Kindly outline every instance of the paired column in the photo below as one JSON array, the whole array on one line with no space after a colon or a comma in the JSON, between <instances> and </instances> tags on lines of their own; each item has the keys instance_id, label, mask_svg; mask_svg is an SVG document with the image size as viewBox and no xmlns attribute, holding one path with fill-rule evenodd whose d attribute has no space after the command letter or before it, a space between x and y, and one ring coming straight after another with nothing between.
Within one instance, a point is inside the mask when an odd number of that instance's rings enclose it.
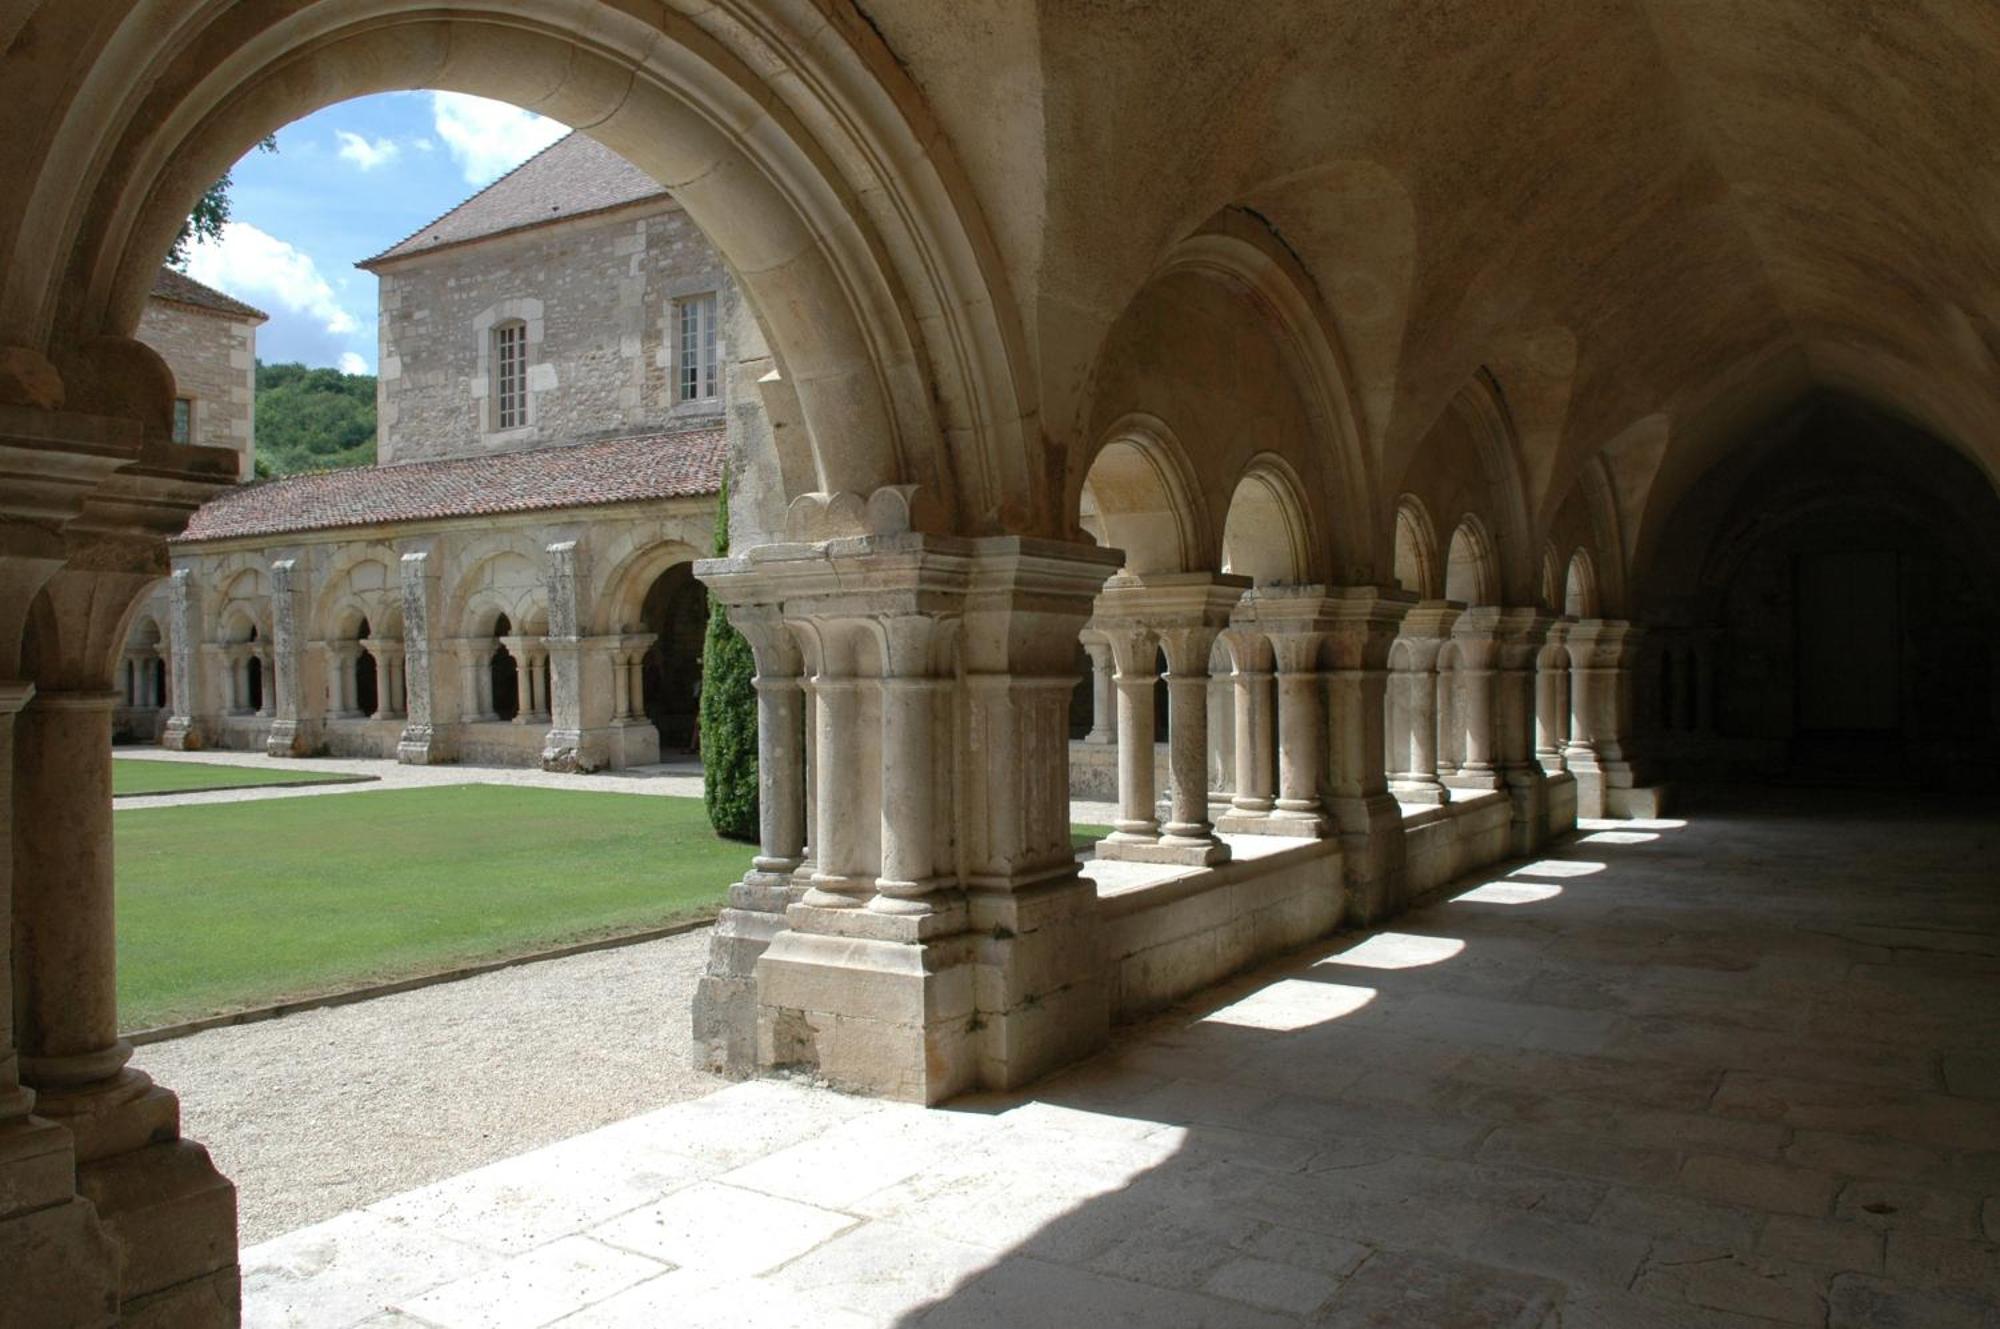
<instances>
[{"instance_id":1,"label":"paired column","mask_svg":"<svg viewBox=\"0 0 2000 1329\"><path fill-rule=\"evenodd\" d=\"M1441 804L1449 798L1441 774L1440 749L1443 735L1455 721L1452 711L1439 705L1452 683L1437 667L1460 610L1450 602L1431 601L1412 606L1402 620L1401 632L1391 652L1392 759L1388 785L1400 802L1416 804Z\"/></svg>"},{"instance_id":2,"label":"paired column","mask_svg":"<svg viewBox=\"0 0 2000 1329\"><path fill-rule=\"evenodd\" d=\"M1621 620L1589 619L1573 624L1566 636L1571 659L1571 734L1564 750L1565 764L1577 780L1579 817L1627 817L1660 815L1664 791L1644 785L1634 766L1630 746L1634 706L1632 668L1640 643L1640 630Z\"/></svg>"},{"instance_id":3,"label":"paired column","mask_svg":"<svg viewBox=\"0 0 2000 1329\"><path fill-rule=\"evenodd\" d=\"M1538 664L1554 621L1547 614L1533 608L1506 609L1495 630L1494 722L1496 768L1512 805L1511 848L1517 854L1533 853L1549 838L1552 828L1546 776L1537 754Z\"/></svg>"},{"instance_id":4,"label":"paired column","mask_svg":"<svg viewBox=\"0 0 2000 1329\"><path fill-rule=\"evenodd\" d=\"M1230 801L1231 815L1224 829L1237 830L1238 822L1265 818L1274 808L1275 764L1275 722L1273 653L1263 633L1235 627L1223 635L1231 655L1234 715L1234 790Z\"/></svg>"},{"instance_id":5,"label":"paired column","mask_svg":"<svg viewBox=\"0 0 2000 1329\"><path fill-rule=\"evenodd\" d=\"M1155 774L1156 769L1154 691L1159 677L1157 668L1158 640L1151 631L1127 626L1105 632L1116 666L1114 681L1117 705L1118 781L1119 813L1109 842L1150 845L1157 841L1159 832L1156 807Z\"/></svg>"},{"instance_id":6,"label":"paired column","mask_svg":"<svg viewBox=\"0 0 2000 1329\"><path fill-rule=\"evenodd\" d=\"M1279 788L1272 819L1284 826L1285 833L1316 836L1325 830L1320 779L1324 760L1321 736L1325 721L1322 703L1323 675L1319 666L1323 634L1315 631L1284 631L1272 635L1278 699L1278 762Z\"/></svg>"},{"instance_id":7,"label":"paired column","mask_svg":"<svg viewBox=\"0 0 2000 1329\"><path fill-rule=\"evenodd\" d=\"M1496 676L1499 635L1506 610L1484 605L1461 613L1452 626L1450 648L1456 665L1451 672L1451 732L1454 736L1455 770L1443 777L1448 788L1475 791L1498 790L1502 784L1497 753Z\"/></svg>"},{"instance_id":8,"label":"paired column","mask_svg":"<svg viewBox=\"0 0 2000 1329\"><path fill-rule=\"evenodd\" d=\"M1569 694L1570 684L1569 658L1565 644L1570 620L1559 619L1550 624L1547 641L1537 658L1535 693L1535 756L1546 775L1557 775L1565 770L1563 751L1569 736L1570 714Z\"/></svg>"},{"instance_id":9,"label":"paired column","mask_svg":"<svg viewBox=\"0 0 2000 1329\"><path fill-rule=\"evenodd\" d=\"M1228 859L1228 849L1217 837L1209 815L1209 774L1208 712L1210 679L1209 660L1217 635L1216 629L1207 626L1166 628L1159 634L1168 665L1170 791L1168 820L1161 828L1159 848L1177 853L1176 860L1211 864Z\"/></svg>"}]
</instances>

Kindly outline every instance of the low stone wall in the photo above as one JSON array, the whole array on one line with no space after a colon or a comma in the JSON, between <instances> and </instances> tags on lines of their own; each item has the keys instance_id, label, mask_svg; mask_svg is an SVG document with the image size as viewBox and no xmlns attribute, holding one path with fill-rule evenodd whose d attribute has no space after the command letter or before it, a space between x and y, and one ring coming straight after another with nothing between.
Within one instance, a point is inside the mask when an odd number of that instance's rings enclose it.
<instances>
[{"instance_id":1,"label":"low stone wall","mask_svg":"<svg viewBox=\"0 0 2000 1329\"><path fill-rule=\"evenodd\" d=\"M1111 978L1111 1017L1122 1022L1142 1017L1247 968L1333 932L1343 923L1348 903L1338 841L1282 841L1256 836L1229 836L1233 861L1208 869L1160 869L1147 881L1130 880L1141 869L1135 864L1085 864L1083 872L1097 881ZM1512 804L1506 793L1456 791L1453 802L1434 807L1405 806L1405 907L1461 876L1509 857ZM1547 840L1574 832L1577 785L1565 774L1547 783Z\"/></svg>"},{"instance_id":2,"label":"low stone wall","mask_svg":"<svg viewBox=\"0 0 2000 1329\"><path fill-rule=\"evenodd\" d=\"M1309 841L1255 858L1244 858L1153 885L1107 894L1102 897L1106 944L1112 967L1111 1008L1113 1020L1133 1020L1261 960L1295 948L1335 929L1346 907L1338 841Z\"/></svg>"},{"instance_id":3,"label":"low stone wall","mask_svg":"<svg viewBox=\"0 0 2000 1329\"><path fill-rule=\"evenodd\" d=\"M325 755L343 758L394 758L404 725L402 718L378 720L355 718L330 720L325 723L323 731Z\"/></svg>"}]
</instances>

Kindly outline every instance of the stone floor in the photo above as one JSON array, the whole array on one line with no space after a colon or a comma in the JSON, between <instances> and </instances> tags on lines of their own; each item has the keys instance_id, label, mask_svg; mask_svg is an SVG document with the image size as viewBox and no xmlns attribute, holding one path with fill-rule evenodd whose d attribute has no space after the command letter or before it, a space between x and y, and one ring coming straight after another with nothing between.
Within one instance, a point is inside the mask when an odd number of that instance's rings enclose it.
<instances>
[{"instance_id":1,"label":"stone floor","mask_svg":"<svg viewBox=\"0 0 2000 1329\"><path fill-rule=\"evenodd\" d=\"M1991 806L1892 805L1864 795L1815 793L1694 809L1688 822L1598 824L1545 858L1466 882L1386 929L1337 938L1118 1038L1118 1050L1027 1094L924 1112L781 1082L744 1083L387 1199L244 1251L246 1323L256 1326L1061 1326L1292 1325L1653 1329L1783 1324L1991 1329L2000 1323L2000 827ZM515 1075L493 1066L487 1092L517 1092Z\"/></svg>"}]
</instances>

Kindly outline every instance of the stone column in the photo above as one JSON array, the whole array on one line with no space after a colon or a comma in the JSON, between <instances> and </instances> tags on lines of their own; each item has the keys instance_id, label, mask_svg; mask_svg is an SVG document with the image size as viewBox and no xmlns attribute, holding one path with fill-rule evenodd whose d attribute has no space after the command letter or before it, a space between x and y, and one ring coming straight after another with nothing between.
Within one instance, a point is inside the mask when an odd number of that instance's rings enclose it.
<instances>
[{"instance_id":1,"label":"stone column","mask_svg":"<svg viewBox=\"0 0 2000 1329\"><path fill-rule=\"evenodd\" d=\"M1408 746L1396 753L1389 785L1399 802L1439 805L1449 799L1439 771L1440 732L1446 720L1438 705L1445 686L1436 664L1460 611L1449 602L1427 600L1410 608L1404 617L1394 655L1399 667L1390 685L1397 689L1398 702L1407 727L1402 731Z\"/></svg>"},{"instance_id":2,"label":"stone column","mask_svg":"<svg viewBox=\"0 0 2000 1329\"><path fill-rule=\"evenodd\" d=\"M1536 754L1537 666L1554 619L1534 608L1505 609L1496 627L1493 730L1495 767L1512 806L1510 838L1512 852L1523 855L1535 852L1549 839L1552 831L1546 776Z\"/></svg>"},{"instance_id":3,"label":"stone column","mask_svg":"<svg viewBox=\"0 0 2000 1329\"><path fill-rule=\"evenodd\" d=\"M1505 611L1497 607L1484 606L1466 610L1454 623L1450 634L1458 665L1453 672L1456 732L1460 737L1456 769L1443 780L1453 790L1490 791L1502 787L1496 754L1498 744L1495 689L1499 634Z\"/></svg>"},{"instance_id":4,"label":"stone column","mask_svg":"<svg viewBox=\"0 0 2000 1329\"><path fill-rule=\"evenodd\" d=\"M1288 631L1272 635L1277 677L1279 789L1272 816L1273 824L1283 824L1285 833L1316 837L1325 831L1320 778L1324 761L1321 735L1325 722L1321 700L1323 677L1318 666L1323 634L1315 631Z\"/></svg>"},{"instance_id":5,"label":"stone column","mask_svg":"<svg viewBox=\"0 0 2000 1329\"><path fill-rule=\"evenodd\" d=\"M1557 619L1550 624L1546 646L1538 653L1535 692L1535 755L1546 775L1557 775L1565 770L1563 752L1569 732L1569 677L1568 656L1565 644L1571 620Z\"/></svg>"},{"instance_id":6,"label":"stone column","mask_svg":"<svg viewBox=\"0 0 2000 1329\"><path fill-rule=\"evenodd\" d=\"M1105 633L1116 663L1117 724L1119 814L1107 843L1151 845L1158 841L1155 781L1154 690L1157 683L1157 640L1152 633L1139 628L1121 627Z\"/></svg>"},{"instance_id":7,"label":"stone column","mask_svg":"<svg viewBox=\"0 0 2000 1329\"><path fill-rule=\"evenodd\" d=\"M405 722L397 747L397 760L405 764L435 764L450 760L455 753L452 741L457 730L445 712L451 657L441 638L439 586L435 548L406 549L398 559L403 611L403 674Z\"/></svg>"},{"instance_id":8,"label":"stone column","mask_svg":"<svg viewBox=\"0 0 2000 1329\"><path fill-rule=\"evenodd\" d=\"M1117 707L1113 656L1109 643L1100 633L1086 632L1083 636L1083 645L1092 663L1092 726L1084 741L1095 744L1108 744L1116 741L1117 727Z\"/></svg>"},{"instance_id":9,"label":"stone column","mask_svg":"<svg viewBox=\"0 0 2000 1329\"><path fill-rule=\"evenodd\" d=\"M1225 830L1250 829L1248 823L1264 819L1274 808L1275 728L1272 649L1261 631L1233 627L1225 636L1231 652L1235 732L1235 786Z\"/></svg>"},{"instance_id":10,"label":"stone column","mask_svg":"<svg viewBox=\"0 0 2000 1329\"><path fill-rule=\"evenodd\" d=\"M938 701L948 682L936 675L936 654L946 623L926 614L896 614L881 621L886 671L880 681L880 720L879 874L868 907L876 912L909 916L927 915L936 910L934 877L940 782L934 739Z\"/></svg>"},{"instance_id":11,"label":"stone column","mask_svg":"<svg viewBox=\"0 0 2000 1329\"><path fill-rule=\"evenodd\" d=\"M297 557L276 560L271 568L274 678L265 680L266 691L275 693L275 717L266 742L266 754L276 757L305 756L319 748L321 723L308 700L312 695L306 675L309 667L305 635L308 613L306 570Z\"/></svg>"},{"instance_id":12,"label":"stone column","mask_svg":"<svg viewBox=\"0 0 2000 1329\"><path fill-rule=\"evenodd\" d=\"M813 678L818 872L756 963L758 1063L809 1067L834 1084L930 1103L981 1085L1002 1088L1024 1083L1102 1044L1109 1022L1095 890L1079 874L1067 829L1067 722L1076 644L1094 593L1119 556L1109 551L1006 537L967 539L922 535L907 529L910 490L885 488L865 503L870 534L755 549L698 565L697 572L726 605L772 605L797 636ZM918 912L855 904L892 898L876 886L917 874L901 837L920 828L893 806L910 775L894 767L913 760L930 774L932 883ZM918 757L925 721L911 711L931 691L929 763ZM810 530L815 499L807 497L793 513Z\"/></svg>"},{"instance_id":13,"label":"stone column","mask_svg":"<svg viewBox=\"0 0 2000 1329\"><path fill-rule=\"evenodd\" d=\"M1168 664L1170 770L1172 774L1169 820L1161 827L1160 848L1179 851L1178 861L1191 861L1206 865L1226 861L1229 849L1215 836L1208 805L1209 765L1208 725L1209 661L1217 630L1205 627L1169 627L1160 633Z\"/></svg>"},{"instance_id":14,"label":"stone column","mask_svg":"<svg viewBox=\"0 0 2000 1329\"><path fill-rule=\"evenodd\" d=\"M1566 765L1577 781L1579 817L1647 817L1660 815L1665 791L1644 784L1631 759L1632 670L1639 648L1640 631L1625 621L1597 619L1580 621L1571 627L1567 637L1571 659L1571 735L1564 751Z\"/></svg>"},{"instance_id":15,"label":"stone column","mask_svg":"<svg viewBox=\"0 0 2000 1329\"><path fill-rule=\"evenodd\" d=\"M8 1203L10 1166L22 1160L11 1148L34 1103L34 1094L22 1086L14 1033L14 989L11 945L0 946L0 1222L16 1212ZM0 921L6 924L0 936L12 937L13 828L12 812L15 718L35 692L30 684L0 681ZM62 1194L68 1195L69 1181L62 1178Z\"/></svg>"},{"instance_id":16,"label":"stone column","mask_svg":"<svg viewBox=\"0 0 2000 1329\"><path fill-rule=\"evenodd\" d=\"M1209 759L1208 728L1209 654L1250 584L1248 578L1203 574L1118 574L1099 596L1093 621L1112 643L1120 693L1119 736L1121 813L1116 832L1097 846L1100 858L1206 866L1227 859L1227 848L1214 834L1208 807ZM1156 827L1153 801L1152 688L1155 643L1168 655L1169 745L1172 808L1166 827Z\"/></svg>"},{"instance_id":17,"label":"stone column","mask_svg":"<svg viewBox=\"0 0 2000 1329\"><path fill-rule=\"evenodd\" d=\"M1400 807L1388 788L1385 727L1389 656L1413 599L1402 591L1359 586L1329 588L1320 616L1327 625L1327 643L1320 654L1331 665L1327 688L1331 736L1331 782L1322 799L1341 847L1342 876L1348 890L1348 916L1358 920L1376 920L1406 903L1405 834Z\"/></svg>"},{"instance_id":18,"label":"stone column","mask_svg":"<svg viewBox=\"0 0 2000 1329\"><path fill-rule=\"evenodd\" d=\"M743 634L755 658L758 719L759 848L745 877L729 887L728 899L711 934L707 965L695 993L692 1015L697 1059L711 1071L741 1077L755 1072L757 1005L754 969L773 937L784 929L794 874L803 867L808 813L805 696L799 649L775 604L745 604L728 608L731 621Z\"/></svg>"}]
</instances>

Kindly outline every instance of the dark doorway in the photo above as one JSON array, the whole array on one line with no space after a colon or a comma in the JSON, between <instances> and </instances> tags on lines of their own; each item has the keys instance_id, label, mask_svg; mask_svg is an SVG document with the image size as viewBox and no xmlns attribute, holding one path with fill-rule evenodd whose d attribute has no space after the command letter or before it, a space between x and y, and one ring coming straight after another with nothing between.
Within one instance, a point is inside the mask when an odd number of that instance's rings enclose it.
<instances>
[{"instance_id":1,"label":"dark doorway","mask_svg":"<svg viewBox=\"0 0 2000 1329\"><path fill-rule=\"evenodd\" d=\"M1895 551L1822 550L1801 553L1797 559L1795 608L1798 726L1803 733L1887 733L1900 727L1900 621L1898 556Z\"/></svg>"},{"instance_id":2,"label":"dark doorway","mask_svg":"<svg viewBox=\"0 0 2000 1329\"><path fill-rule=\"evenodd\" d=\"M656 579L645 598L641 612L644 631L654 636L642 662L644 713L657 729L662 750L693 751L697 743L699 682L708 616L707 591L692 577L692 564L682 563L670 568Z\"/></svg>"},{"instance_id":3,"label":"dark doorway","mask_svg":"<svg viewBox=\"0 0 2000 1329\"><path fill-rule=\"evenodd\" d=\"M355 664L355 708L363 716L373 716L378 708L378 683L376 662L371 652L364 648L358 648ZM370 637L371 629L367 620L363 619L357 634L357 640L364 641Z\"/></svg>"},{"instance_id":4,"label":"dark doorway","mask_svg":"<svg viewBox=\"0 0 2000 1329\"><path fill-rule=\"evenodd\" d=\"M513 720L519 713L519 672L518 663L504 643L497 642L489 667L490 692L493 713L499 720ZM503 638L511 634L512 626L507 616L502 613L496 621L493 634L495 638Z\"/></svg>"}]
</instances>

